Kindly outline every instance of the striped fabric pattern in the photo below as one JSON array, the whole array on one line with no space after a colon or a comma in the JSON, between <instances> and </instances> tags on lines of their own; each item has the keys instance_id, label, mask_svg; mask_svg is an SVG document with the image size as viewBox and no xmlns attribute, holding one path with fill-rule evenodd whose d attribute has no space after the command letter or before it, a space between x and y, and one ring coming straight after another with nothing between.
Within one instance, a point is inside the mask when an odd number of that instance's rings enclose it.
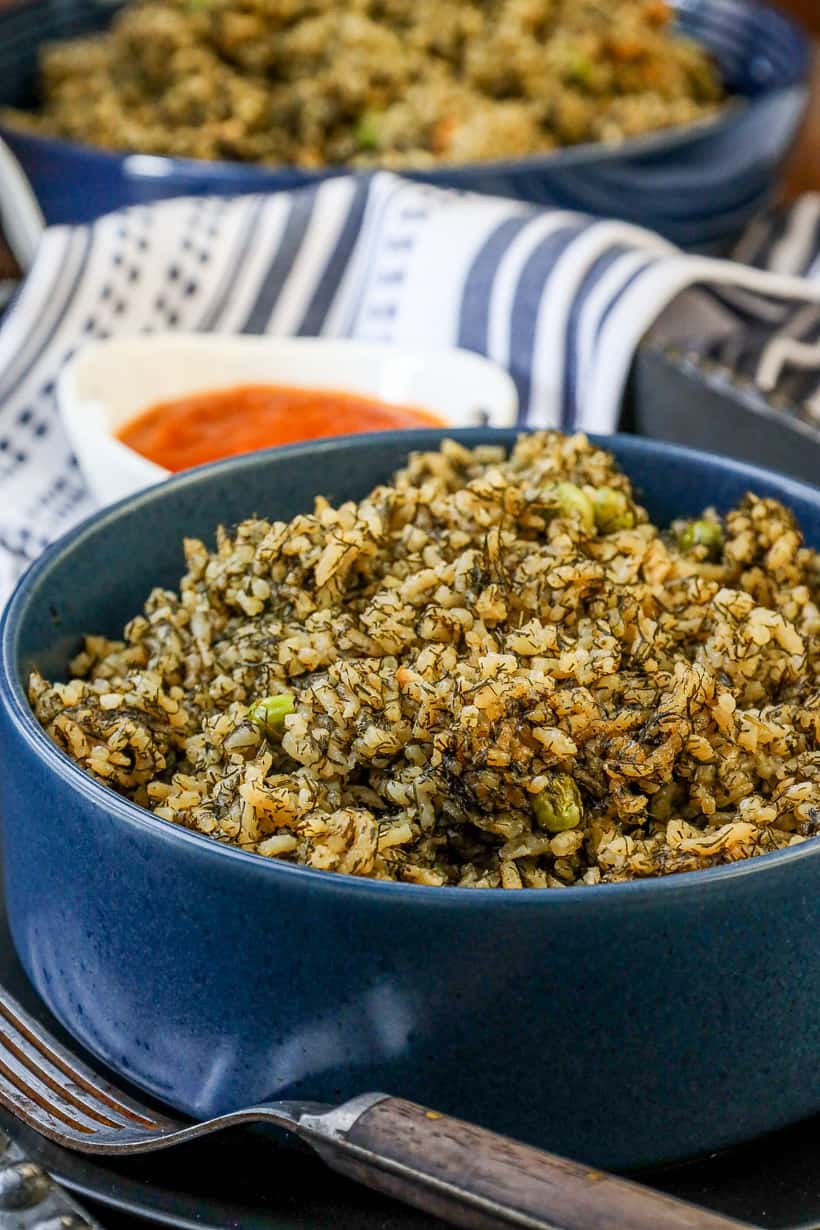
<instances>
[{"instance_id":1,"label":"striped fabric pattern","mask_svg":"<svg viewBox=\"0 0 820 1230\"><path fill-rule=\"evenodd\" d=\"M623 389L636 346L648 332L726 361L752 376L774 370L793 402L813 408L820 393L820 197L809 197L749 228L731 261L685 255L663 239L635 226L420 185L384 172L368 178L343 177L291 193L233 198L185 198L111 214L89 226L52 228L44 236L36 261L0 325L0 598L44 545L94 508L59 425L54 382L62 364L86 341L121 334L173 330L340 337L442 346L456 344L487 355L511 370L519 391L521 424L607 432L616 429Z\"/></svg>"}]
</instances>

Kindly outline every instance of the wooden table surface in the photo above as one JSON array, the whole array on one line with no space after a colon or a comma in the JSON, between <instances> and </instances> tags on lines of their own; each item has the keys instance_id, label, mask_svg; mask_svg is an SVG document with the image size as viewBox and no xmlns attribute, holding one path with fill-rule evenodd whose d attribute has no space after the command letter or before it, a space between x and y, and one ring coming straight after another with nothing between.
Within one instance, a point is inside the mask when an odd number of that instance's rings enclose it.
<instances>
[{"instance_id":1,"label":"wooden table surface","mask_svg":"<svg viewBox=\"0 0 820 1230\"><path fill-rule=\"evenodd\" d=\"M820 0L780 0L780 7L789 12L806 26L816 37L814 54L812 95L800 141L790 162L787 175L787 190L791 196L810 190L820 190Z\"/></svg>"},{"instance_id":2,"label":"wooden table surface","mask_svg":"<svg viewBox=\"0 0 820 1230\"><path fill-rule=\"evenodd\" d=\"M779 0L780 7L790 12L816 35L813 61L812 94L803 130L786 170L784 185L785 195L790 198L810 190L820 191L820 0ZM13 268L10 256L0 237L0 280L11 276ZM11 0L0 0L1 7Z\"/></svg>"},{"instance_id":3,"label":"wooden table surface","mask_svg":"<svg viewBox=\"0 0 820 1230\"><path fill-rule=\"evenodd\" d=\"M815 44L813 59L812 92L802 133L787 169L786 188L788 195L793 196L811 190L820 191L820 38ZM818 4L818 26L820 26L820 0L815 0Z\"/></svg>"}]
</instances>

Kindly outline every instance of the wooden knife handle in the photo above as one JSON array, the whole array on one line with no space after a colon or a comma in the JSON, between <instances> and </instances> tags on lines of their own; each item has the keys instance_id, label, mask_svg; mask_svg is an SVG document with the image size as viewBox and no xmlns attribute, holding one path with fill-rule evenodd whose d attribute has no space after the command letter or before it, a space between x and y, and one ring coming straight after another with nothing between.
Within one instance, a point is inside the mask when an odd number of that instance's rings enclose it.
<instances>
[{"instance_id":1,"label":"wooden knife handle","mask_svg":"<svg viewBox=\"0 0 820 1230\"><path fill-rule=\"evenodd\" d=\"M317 1147L326 1161L334 1168L363 1183L471 1230L507 1230L511 1227L526 1227L530 1230L741 1230L741 1223L604 1172L544 1152L404 1100L387 1097L370 1106L334 1133L335 1147L328 1141Z\"/></svg>"}]
</instances>

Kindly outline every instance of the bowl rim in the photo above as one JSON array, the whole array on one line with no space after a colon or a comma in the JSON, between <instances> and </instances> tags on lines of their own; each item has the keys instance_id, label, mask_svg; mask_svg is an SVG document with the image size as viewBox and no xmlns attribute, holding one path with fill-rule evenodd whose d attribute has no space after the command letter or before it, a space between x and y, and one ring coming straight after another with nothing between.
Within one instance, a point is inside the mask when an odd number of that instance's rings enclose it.
<instances>
[{"instance_id":1,"label":"bowl rim","mask_svg":"<svg viewBox=\"0 0 820 1230\"><path fill-rule=\"evenodd\" d=\"M380 880L323 870L270 858L222 842L162 819L94 779L52 742L35 718L15 666L16 646L20 628L41 580L65 554L82 548L83 542L123 516L163 497L163 491L208 484L210 474L254 468L276 457L289 458L335 451L395 442L396 432L378 432L308 441L231 457L180 473L91 514L50 544L20 578L0 620L0 709L30 749L68 787L116 821L149 832L155 840L190 848L190 854L213 860L240 859L248 874L293 877L307 888L369 896L399 903L410 893L417 899L458 908L486 908L493 902L503 909L544 908L545 901L602 903L632 900L638 905L658 893L674 896L693 892L722 891L725 884L809 858L820 857L820 837L810 838L797 846L705 869L607 884L566 886L560 892L549 888L511 892L493 888L463 889L455 885L433 886ZM588 432L588 438L600 448L616 447L628 456L647 455L662 461L696 462L730 471L753 486L755 482L780 485L783 499L799 499L820 506L820 491L801 481L752 464L661 441L619 433L606 436ZM518 436L532 434L536 428L406 430L407 450L435 448L436 443L451 436L469 445L496 433L507 449Z\"/></svg>"},{"instance_id":2,"label":"bowl rim","mask_svg":"<svg viewBox=\"0 0 820 1230\"><path fill-rule=\"evenodd\" d=\"M573 168L599 162L645 157L680 148L706 138L731 132L763 100L791 92L807 94L808 73L804 71L794 81L753 96L732 95L712 114L617 141L582 142L520 157L460 162L437 162L426 167L417 165L360 167L349 163L334 163L312 168L286 163L270 163L224 159L204 159L112 149L77 140L33 132L5 121L0 123L0 135L11 144L24 141L38 150L84 160L99 158L112 168L116 163L127 177L139 180L170 179L176 176L224 183L257 180L260 192L271 187L266 182L279 177L292 177L294 183L284 186L285 191L346 175L365 177L387 173L434 184L445 179L486 175L534 173L551 170L554 166Z\"/></svg>"}]
</instances>

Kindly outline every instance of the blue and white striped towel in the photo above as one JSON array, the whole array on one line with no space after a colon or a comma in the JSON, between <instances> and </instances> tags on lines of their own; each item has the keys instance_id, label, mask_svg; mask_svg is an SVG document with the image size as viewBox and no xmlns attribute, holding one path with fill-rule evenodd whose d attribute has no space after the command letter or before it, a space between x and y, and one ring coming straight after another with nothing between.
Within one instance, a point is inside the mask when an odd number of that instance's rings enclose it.
<instances>
[{"instance_id":1,"label":"blue and white striped towel","mask_svg":"<svg viewBox=\"0 0 820 1230\"><path fill-rule=\"evenodd\" d=\"M46 543L93 508L58 422L53 388L60 367L87 339L168 329L284 335L318 335L441 345L456 343L488 355L511 370L520 391L522 423L608 432L617 426L622 392L637 343L648 332L762 369L766 380L787 361L798 365L791 394L810 405L818 402L819 375L806 371L820 335L820 197L807 197L786 212L759 222L744 238L733 262L686 255L652 233L621 223L430 188L382 172L368 179L346 177L285 195L179 199L110 215L91 225L47 230L31 270L0 325L0 599Z\"/></svg>"}]
</instances>

